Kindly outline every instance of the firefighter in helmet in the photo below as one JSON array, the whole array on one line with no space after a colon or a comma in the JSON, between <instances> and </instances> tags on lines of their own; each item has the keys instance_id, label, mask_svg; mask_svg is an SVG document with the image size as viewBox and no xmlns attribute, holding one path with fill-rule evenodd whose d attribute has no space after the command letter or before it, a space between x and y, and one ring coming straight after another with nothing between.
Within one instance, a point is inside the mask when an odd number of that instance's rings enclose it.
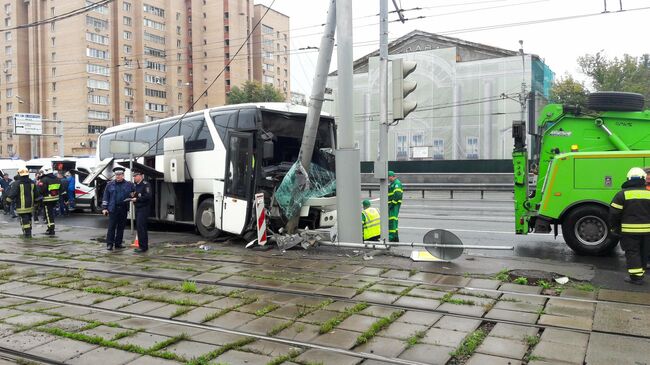
<instances>
[{"instance_id":1,"label":"firefighter in helmet","mask_svg":"<svg viewBox=\"0 0 650 365\"><path fill-rule=\"evenodd\" d=\"M11 186L7 199L11 203L15 203L16 207L15 210L18 215L22 230L25 238L32 238L32 212L35 201L39 194L36 184L30 179L28 169L25 167L20 167L18 171L19 178Z\"/></svg>"}]
</instances>

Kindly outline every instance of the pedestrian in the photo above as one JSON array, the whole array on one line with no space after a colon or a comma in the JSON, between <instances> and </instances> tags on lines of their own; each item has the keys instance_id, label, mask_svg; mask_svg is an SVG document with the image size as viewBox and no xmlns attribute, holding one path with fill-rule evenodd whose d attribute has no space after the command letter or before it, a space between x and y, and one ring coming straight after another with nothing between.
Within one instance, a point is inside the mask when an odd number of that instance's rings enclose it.
<instances>
[{"instance_id":1,"label":"pedestrian","mask_svg":"<svg viewBox=\"0 0 650 365\"><path fill-rule=\"evenodd\" d=\"M362 202L363 207L362 216L363 237L364 241L379 241L381 233L380 218L380 213L378 209L371 207L371 202L367 199Z\"/></svg>"},{"instance_id":2,"label":"pedestrian","mask_svg":"<svg viewBox=\"0 0 650 365\"><path fill-rule=\"evenodd\" d=\"M18 171L19 176L14 182L8 194L8 200L16 204L16 211L19 216L24 238L32 238L32 212L36 198L39 194L36 184L29 178L29 170L25 167L21 167Z\"/></svg>"},{"instance_id":3,"label":"pedestrian","mask_svg":"<svg viewBox=\"0 0 650 365\"><path fill-rule=\"evenodd\" d=\"M68 181L60 171L57 174L57 179L59 179L61 185L61 189L62 193L59 196L58 215L59 216L63 216L68 214L67 208L68 200L67 196L68 192Z\"/></svg>"},{"instance_id":4,"label":"pedestrian","mask_svg":"<svg viewBox=\"0 0 650 365\"><path fill-rule=\"evenodd\" d=\"M645 189L647 175L643 169L636 167L629 170L626 181L622 186L622 190L615 195L610 205L610 226L614 234L620 234L620 244L625 253L628 275L625 281L633 284L642 285L648 258L648 250L650 246L650 191Z\"/></svg>"},{"instance_id":5,"label":"pedestrian","mask_svg":"<svg viewBox=\"0 0 650 365\"><path fill-rule=\"evenodd\" d=\"M150 209L152 197L152 191L151 186L148 182L144 180L144 176L141 171L135 170L134 172L135 190L132 194L132 201L135 207L137 236L139 247L134 249L134 252L139 253L145 253L148 249L148 229L147 224L150 213Z\"/></svg>"},{"instance_id":6,"label":"pedestrian","mask_svg":"<svg viewBox=\"0 0 650 365\"><path fill-rule=\"evenodd\" d=\"M398 218L399 212L402 202L403 192L403 188L400 180L398 179L393 171L388 171L388 177L390 184L388 194L389 220L389 242L399 242L398 227Z\"/></svg>"},{"instance_id":7,"label":"pedestrian","mask_svg":"<svg viewBox=\"0 0 650 365\"><path fill-rule=\"evenodd\" d=\"M51 235L55 235L55 208L59 201L59 196L63 193L62 189L61 180L54 175L52 167L45 166L40 170L43 175L40 180L41 183L40 188L40 193L42 194L45 214L45 220L47 224L47 229L46 234Z\"/></svg>"},{"instance_id":8,"label":"pedestrian","mask_svg":"<svg viewBox=\"0 0 650 365\"><path fill-rule=\"evenodd\" d=\"M16 205L15 201L11 201L7 199L7 205L9 208L9 213L11 216L11 218L18 218L18 216L15 209ZM9 190L10 192L13 186L13 185L17 184L17 182L20 176L18 174L14 176L12 181L9 186ZM8 195L7 193L7 197L8 199Z\"/></svg>"},{"instance_id":9,"label":"pedestrian","mask_svg":"<svg viewBox=\"0 0 650 365\"><path fill-rule=\"evenodd\" d=\"M7 204L6 200L8 192L9 192L9 187L12 181L10 178L8 173L4 173L1 179L0 180L0 207L1 205L4 212L4 216L5 215L9 214L10 210L10 204Z\"/></svg>"},{"instance_id":10,"label":"pedestrian","mask_svg":"<svg viewBox=\"0 0 650 365\"><path fill-rule=\"evenodd\" d=\"M68 182L67 189L67 193L68 203L67 207L68 213L71 209L73 212L75 208L76 191L76 187L75 176L71 171L67 171L65 175Z\"/></svg>"},{"instance_id":11,"label":"pedestrian","mask_svg":"<svg viewBox=\"0 0 650 365\"><path fill-rule=\"evenodd\" d=\"M116 167L112 170L116 178L109 182L104 191L102 202L103 214L109 217L109 222L106 239L106 249L110 251L114 249L120 249L124 248L122 243L123 233L126 223L130 199L131 201L131 193L135 191L133 183L125 180L124 175L125 169L122 167Z\"/></svg>"}]
</instances>

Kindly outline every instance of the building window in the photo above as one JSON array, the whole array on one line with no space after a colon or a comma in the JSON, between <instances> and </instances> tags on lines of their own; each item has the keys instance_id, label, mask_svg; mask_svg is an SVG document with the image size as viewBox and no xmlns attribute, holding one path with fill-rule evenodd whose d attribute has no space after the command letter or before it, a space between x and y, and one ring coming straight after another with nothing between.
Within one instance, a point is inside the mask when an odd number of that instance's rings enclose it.
<instances>
[{"instance_id":1,"label":"building window","mask_svg":"<svg viewBox=\"0 0 650 365\"><path fill-rule=\"evenodd\" d=\"M88 133L91 134L99 134L103 133L106 129L108 127L96 125L88 125Z\"/></svg>"},{"instance_id":2,"label":"building window","mask_svg":"<svg viewBox=\"0 0 650 365\"><path fill-rule=\"evenodd\" d=\"M109 97L107 96L89 94L88 97L88 101L90 104L101 105L109 105Z\"/></svg>"},{"instance_id":3,"label":"building window","mask_svg":"<svg viewBox=\"0 0 650 365\"><path fill-rule=\"evenodd\" d=\"M6 97L9 98L13 97L13 90L12 88L8 88L7 90L6 88Z\"/></svg>"},{"instance_id":4,"label":"building window","mask_svg":"<svg viewBox=\"0 0 650 365\"><path fill-rule=\"evenodd\" d=\"M109 37L94 33L90 32L86 32L86 39L87 41L95 43L104 45L108 45L109 43Z\"/></svg>"},{"instance_id":5,"label":"building window","mask_svg":"<svg viewBox=\"0 0 650 365\"><path fill-rule=\"evenodd\" d=\"M51 32L55 32L55 24L57 23L53 22L51 23L50 24L50 30Z\"/></svg>"},{"instance_id":6,"label":"building window","mask_svg":"<svg viewBox=\"0 0 650 365\"><path fill-rule=\"evenodd\" d=\"M273 76L264 75L263 80L264 83L269 84L273 84L274 80Z\"/></svg>"},{"instance_id":7,"label":"building window","mask_svg":"<svg viewBox=\"0 0 650 365\"><path fill-rule=\"evenodd\" d=\"M128 45L125 44L123 47L125 55L126 54L130 54L132 51L132 46Z\"/></svg>"},{"instance_id":8,"label":"building window","mask_svg":"<svg viewBox=\"0 0 650 365\"><path fill-rule=\"evenodd\" d=\"M132 18L130 17L124 16L123 19L123 24L127 26L131 26L132 24Z\"/></svg>"},{"instance_id":9,"label":"building window","mask_svg":"<svg viewBox=\"0 0 650 365\"><path fill-rule=\"evenodd\" d=\"M182 93L178 93L178 101L182 101L183 98Z\"/></svg>"},{"instance_id":10,"label":"building window","mask_svg":"<svg viewBox=\"0 0 650 365\"><path fill-rule=\"evenodd\" d=\"M12 74L6 74L5 79L6 83L10 83L14 81L13 80Z\"/></svg>"},{"instance_id":11,"label":"building window","mask_svg":"<svg viewBox=\"0 0 650 365\"><path fill-rule=\"evenodd\" d=\"M124 1L123 4L123 10L129 12L131 11L132 7L131 3Z\"/></svg>"},{"instance_id":12,"label":"building window","mask_svg":"<svg viewBox=\"0 0 650 365\"><path fill-rule=\"evenodd\" d=\"M165 29L165 24L160 22L155 21L148 19L143 19L143 25L150 28L162 31L166 30Z\"/></svg>"},{"instance_id":13,"label":"building window","mask_svg":"<svg viewBox=\"0 0 650 365\"><path fill-rule=\"evenodd\" d=\"M133 81L133 77L132 74L125 73L123 76L124 81L129 83Z\"/></svg>"},{"instance_id":14,"label":"building window","mask_svg":"<svg viewBox=\"0 0 650 365\"><path fill-rule=\"evenodd\" d=\"M145 4L144 3L143 8L144 12L147 13L161 17L165 18L165 10L162 9L151 5Z\"/></svg>"},{"instance_id":15,"label":"building window","mask_svg":"<svg viewBox=\"0 0 650 365\"><path fill-rule=\"evenodd\" d=\"M397 138L396 144L396 148L397 160L407 160L408 158L408 136L405 134L399 134L395 137Z\"/></svg>"},{"instance_id":16,"label":"building window","mask_svg":"<svg viewBox=\"0 0 650 365\"><path fill-rule=\"evenodd\" d=\"M433 142L433 148L432 152L434 161L435 160L443 160L444 158L444 140L442 139L434 139Z\"/></svg>"},{"instance_id":17,"label":"building window","mask_svg":"<svg viewBox=\"0 0 650 365\"><path fill-rule=\"evenodd\" d=\"M148 83L156 84L161 85L166 85L166 78L148 74L145 74L145 82Z\"/></svg>"},{"instance_id":18,"label":"building window","mask_svg":"<svg viewBox=\"0 0 650 365\"><path fill-rule=\"evenodd\" d=\"M108 120L110 119L110 113L105 111L89 110L88 113L88 117L89 119Z\"/></svg>"},{"instance_id":19,"label":"building window","mask_svg":"<svg viewBox=\"0 0 650 365\"><path fill-rule=\"evenodd\" d=\"M12 32L8 31L6 32L5 33L5 41L11 41L12 39Z\"/></svg>"},{"instance_id":20,"label":"building window","mask_svg":"<svg viewBox=\"0 0 650 365\"><path fill-rule=\"evenodd\" d=\"M479 141L478 137L466 137L466 146L465 150L467 159L478 159L479 157Z\"/></svg>"},{"instance_id":21,"label":"building window","mask_svg":"<svg viewBox=\"0 0 650 365\"><path fill-rule=\"evenodd\" d=\"M145 88L145 95L151 97L161 98L166 99L167 96L165 91L162 91L153 89Z\"/></svg>"},{"instance_id":22,"label":"building window","mask_svg":"<svg viewBox=\"0 0 650 365\"><path fill-rule=\"evenodd\" d=\"M163 46L166 42L166 41L165 37L156 35L145 31L144 34L144 39L145 41L149 41L154 43L163 44ZM179 46L180 48L180 43Z\"/></svg>"},{"instance_id":23,"label":"building window","mask_svg":"<svg viewBox=\"0 0 650 365\"><path fill-rule=\"evenodd\" d=\"M6 108L7 112L12 112L13 110L13 104L12 102L8 102L7 104L6 102Z\"/></svg>"},{"instance_id":24,"label":"building window","mask_svg":"<svg viewBox=\"0 0 650 365\"><path fill-rule=\"evenodd\" d=\"M148 69L159 71L166 72L166 65L160 63L147 60L145 62L145 67Z\"/></svg>"},{"instance_id":25,"label":"building window","mask_svg":"<svg viewBox=\"0 0 650 365\"><path fill-rule=\"evenodd\" d=\"M167 105L163 104L161 104L148 102L146 103L145 104L145 110L157 112L166 112L167 110Z\"/></svg>"},{"instance_id":26,"label":"building window","mask_svg":"<svg viewBox=\"0 0 650 365\"><path fill-rule=\"evenodd\" d=\"M262 24L262 33L265 34L270 35L268 34L273 34L273 28L266 25Z\"/></svg>"},{"instance_id":27,"label":"building window","mask_svg":"<svg viewBox=\"0 0 650 365\"><path fill-rule=\"evenodd\" d=\"M11 60L6 60L5 63L5 68L7 71L5 72L9 72L13 67L13 61Z\"/></svg>"},{"instance_id":28,"label":"building window","mask_svg":"<svg viewBox=\"0 0 650 365\"><path fill-rule=\"evenodd\" d=\"M88 57L100 59L109 59L109 53L108 51L100 50L92 48L87 48L87 52L86 52Z\"/></svg>"},{"instance_id":29,"label":"building window","mask_svg":"<svg viewBox=\"0 0 650 365\"><path fill-rule=\"evenodd\" d=\"M88 74L89 73L96 74L104 76L110 76L110 72L108 67L99 65L91 64L87 64L86 66Z\"/></svg>"},{"instance_id":30,"label":"building window","mask_svg":"<svg viewBox=\"0 0 650 365\"><path fill-rule=\"evenodd\" d=\"M163 50L150 47L144 47L144 54L150 56L162 58L165 58L165 51Z\"/></svg>"},{"instance_id":31,"label":"building window","mask_svg":"<svg viewBox=\"0 0 650 365\"><path fill-rule=\"evenodd\" d=\"M108 27L108 22L105 20L100 19L90 16L86 15L86 25L87 25L94 28L102 30L106 30Z\"/></svg>"},{"instance_id":32,"label":"building window","mask_svg":"<svg viewBox=\"0 0 650 365\"><path fill-rule=\"evenodd\" d=\"M11 4L5 4L4 6L6 16L7 15L11 14Z\"/></svg>"},{"instance_id":33,"label":"building window","mask_svg":"<svg viewBox=\"0 0 650 365\"><path fill-rule=\"evenodd\" d=\"M92 9L93 12L96 12L102 14L107 14L108 12L108 5L104 4L105 5L95 5L95 2L87 0L86 1L86 7L94 6ZM54 10L54 8L52 8L52 13Z\"/></svg>"},{"instance_id":34,"label":"building window","mask_svg":"<svg viewBox=\"0 0 650 365\"><path fill-rule=\"evenodd\" d=\"M8 56L13 54L13 51L12 46L6 46L5 49L5 56Z\"/></svg>"},{"instance_id":35,"label":"building window","mask_svg":"<svg viewBox=\"0 0 650 365\"><path fill-rule=\"evenodd\" d=\"M52 67L51 70L51 75L53 78L56 77L56 67Z\"/></svg>"},{"instance_id":36,"label":"building window","mask_svg":"<svg viewBox=\"0 0 650 365\"><path fill-rule=\"evenodd\" d=\"M124 31L123 34L123 38L126 40L132 40L132 33L129 31Z\"/></svg>"},{"instance_id":37,"label":"building window","mask_svg":"<svg viewBox=\"0 0 650 365\"><path fill-rule=\"evenodd\" d=\"M11 18L7 17L6 19L5 17L5 26L7 27L11 26Z\"/></svg>"},{"instance_id":38,"label":"building window","mask_svg":"<svg viewBox=\"0 0 650 365\"><path fill-rule=\"evenodd\" d=\"M91 89L109 90L110 88L110 83L107 81L102 80L88 79L87 82L87 87Z\"/></svg>"},{"instance_id":39,"label":"building window","mask_svg":"<svg viewBox=\"0 0 650 365\"><path fill-rule=\"evenodd\" d=\"M133 102L129 101L125 101L125 109L128 110L133 110Z\"/></svg>"},{"instance_id":40,"label":"building window","mask_svg":"<svg viewBox=\"0 0 650 365\"><path fill-rule=\"evenodd\" d=\"M51 87L53 92L55 92L57 90L57 86L56 82L52 82Z\"/></svg>"}]
</instances>

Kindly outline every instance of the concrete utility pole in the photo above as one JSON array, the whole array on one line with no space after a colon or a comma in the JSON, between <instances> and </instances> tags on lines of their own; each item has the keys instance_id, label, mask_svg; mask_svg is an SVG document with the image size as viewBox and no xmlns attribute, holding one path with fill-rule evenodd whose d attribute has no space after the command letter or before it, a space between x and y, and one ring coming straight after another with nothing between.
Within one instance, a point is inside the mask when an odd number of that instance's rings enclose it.
<instances>
[{"instance_id":1,"label":"concrete utility pole","mask_svg":"<svg viewBox=\"0 0 650 365\"><path fill-rule=\"evenodd\" d=\"M379 147L377 158L374 165L374 177L380 179L380 214L381 236L382 241L389 242L388 191L388 135L389 131L388 114L388 0L380 0L380 46L379 50L380 62L380 67L379 71L380 83L379 89L380 119Z\"/></svg>"},{"instance_id":2,"label":"concrete utility pole","mask_svg":"<svg viewBox=\"0 0 650 365\"><path fill-rule=\"evenodd\" d=\"M353 85L353 49L352 0L337 0L336 10L338 78L338 95L337 99L339 119L338 130L338 146L336 154L337 198L338 236L340 241L358 243L362 242L362 234L360 214L361 209L360 204L361 200L360 185L360 156L359 151L354 144Z\"/></svg>"}]
</instances>

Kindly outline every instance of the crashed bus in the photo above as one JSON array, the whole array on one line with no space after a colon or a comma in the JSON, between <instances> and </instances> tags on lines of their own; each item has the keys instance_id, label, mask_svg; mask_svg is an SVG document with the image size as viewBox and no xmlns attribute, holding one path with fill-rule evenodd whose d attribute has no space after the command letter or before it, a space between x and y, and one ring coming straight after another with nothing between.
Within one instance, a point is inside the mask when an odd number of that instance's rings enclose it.
<instances>
[{"instance_id":1,"label":"crashed bus","mask_svg":"<svg viewBox=\"0 0 650 365\"><path fill-rule=\"evenodd\" d=\"M334 154L336 143L334 118L321 114L310 171L304 171L297 162L307 114L307 107L279 103L259 103L234 105L212 108L172 117L144 123L131 123L108 128L98 137L97 156L101 162L84 183L89 184L93 181L104 182L112 177L112 168L118 165L130 167L130 156L122 153L112 153L111 141L142 142L148 146L146 152L140 153L132 160L133 167L143 171L152 183L154 198L149 219L156 221L194 225L204 238L213 239L225 232L250 238L257 236L257 219L254 201L256 194L263 193L268 228L273 232L283 227L294 217L299 216L298 227L313 229L332 227L336 221Z\"/></svg>"}]
</instances>

